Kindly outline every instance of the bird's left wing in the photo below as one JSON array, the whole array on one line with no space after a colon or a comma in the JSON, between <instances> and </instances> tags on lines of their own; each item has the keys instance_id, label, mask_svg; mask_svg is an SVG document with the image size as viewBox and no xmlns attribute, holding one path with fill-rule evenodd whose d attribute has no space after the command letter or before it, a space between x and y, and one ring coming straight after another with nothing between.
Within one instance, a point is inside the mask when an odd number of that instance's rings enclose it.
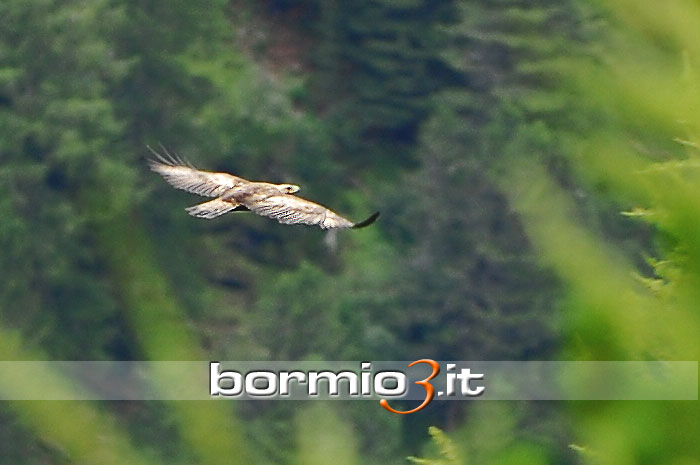
<instances>
[{"instance_id":1,"label":"bird's left wing","mask_svg":"<svg viewBox=\"0 0 700 465\"><path fill-rule=\"evenodd\" d=\"M174 187L185 191L203 196L212 197L219 197L229 190L233 188L250 182L242 178L226 173L219 173L199 170L183 160L174 157L166 153L167 157L160 154L148 147L157 158L148 161L151 170L161 175L170 184Z\"/></svg>"},{"instance_id":2,"label":"bird's left wing","mask_svg":"<svg viewBox=\"0 0 700 465\"><path fill-rule=\"evenodd\" d=\"M282 224L304 224L314 226L318 226L323 229L357 228L367 226L376 220L378 213L376 213L360 223L354 223L321 205L293 195L284 194L267 197L265 199L243 204L256 214L275 219Z\"/></svg>"}]
</instances>

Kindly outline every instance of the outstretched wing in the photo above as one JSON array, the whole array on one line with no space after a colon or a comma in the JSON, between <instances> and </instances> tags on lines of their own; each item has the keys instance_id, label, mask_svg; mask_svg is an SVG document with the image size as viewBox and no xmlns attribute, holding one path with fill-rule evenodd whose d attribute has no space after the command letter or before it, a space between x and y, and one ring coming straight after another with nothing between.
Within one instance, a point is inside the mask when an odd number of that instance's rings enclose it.
<instances>
[{"instance_id":1,"label":"outstretched wing","mask_svg":"<svg viewBox=\"0 0 700 465\"><path fill-rule=\"evenodd\" d=\"M378 213L359 223L354 223L323 206L293 195L276 195L254 202L244 203L250 210L259 215L275 219L279 222L285 224L304 224L314 226L318 226L323 229L357 228L367 226L376 220Z\"/></svg>"},{"instance_id":2,"label":"outstretched wing","mask_svg":"<svg viewBox=\"0 0 700 465\"><path fill-rule=\"evenodd\" d=\"M198 170L188 163L165 152L165 155L161 155L150 147L147 148L155 155L156 159L152 159L148 162L151 169L162 176L170 184L174 187L185 191L203 196L212 197L219 197L230 189L249 182L245 179L226 173L218 173Z\"/></svg>"}]
</instances>

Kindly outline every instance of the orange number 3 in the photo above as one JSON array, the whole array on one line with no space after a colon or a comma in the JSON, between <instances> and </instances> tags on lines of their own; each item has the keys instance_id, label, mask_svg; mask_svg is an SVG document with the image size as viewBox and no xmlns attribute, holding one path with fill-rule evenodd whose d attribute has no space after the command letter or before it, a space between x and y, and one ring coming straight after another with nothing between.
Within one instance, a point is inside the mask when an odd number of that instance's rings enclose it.
<instances>
[{"instance_id":1,"label":"orange number 3","mask_svg":"<svg viewBox=\"0 0 700 465\"><path fill-rule=\"evenodd\" d=\"M423 380L414 382L415 384L422 385L426 391L426 397L420 406L408 411L399 411L392 408L386 399L380 400L380 405L391 412L399 414L409 414L417 412L424 408L433 400L435 393L435 387L429 382L440 373L440 364L431 359L422 359L413 362L407 366L410 367L420 363L424 363L429 364L432 368L432 372L430 376Z\"/></svg>"}]
</instances>

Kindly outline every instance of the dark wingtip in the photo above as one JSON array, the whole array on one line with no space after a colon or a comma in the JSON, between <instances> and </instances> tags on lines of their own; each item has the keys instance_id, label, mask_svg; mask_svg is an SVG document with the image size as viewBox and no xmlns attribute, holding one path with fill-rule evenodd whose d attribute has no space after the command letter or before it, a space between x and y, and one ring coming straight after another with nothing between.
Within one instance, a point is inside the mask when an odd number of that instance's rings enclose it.
<instances>
[{"instance_id":1,"label":"dark wingtip","mask_svg":"<svg viewBox=\"0 0 700 465\"><path fill-rule=\"evenodd\" d=\"M371 216L364 220L360 222L353 225L352 228L354 229L358 229L363 228L370 225L374 223L379 216L381 214L378 212L374 212Z\"/></svg>"},{"instance_id":2,"label":"dark wingtip","mask_svg":"<svg viewBox=\"0 0 700 465\"><path fill-rule=\"evenodd\" d=\"M191 164L177 155L169 152L167 148L161 143L159 141L159 145L163 153L160 153L153 148L148 144L146 144L146 148L156 157L154 158L147 159L147 162L153 171L157 171L157 169L160 165L175 166L185 166L190 168L194 168Z\"/></svg>"}]
</instances>

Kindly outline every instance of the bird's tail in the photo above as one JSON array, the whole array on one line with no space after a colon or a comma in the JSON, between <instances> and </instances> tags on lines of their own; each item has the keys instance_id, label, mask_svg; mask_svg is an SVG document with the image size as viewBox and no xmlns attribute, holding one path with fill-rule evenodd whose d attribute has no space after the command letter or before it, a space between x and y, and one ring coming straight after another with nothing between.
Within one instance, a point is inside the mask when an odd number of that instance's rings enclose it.
<instances>
[{"instance_id":1,"label":"bird's tail","mask_svg":"<svg viewBox=\"0 0 700 465\"><path fill-rule=\"evenodd\" d=\"M234 201L222 200L221 197L213 200L186 208L186 211L192 216L200 218L212 219L236 209L241 205Z\"/></svg>"}]
</instances>

